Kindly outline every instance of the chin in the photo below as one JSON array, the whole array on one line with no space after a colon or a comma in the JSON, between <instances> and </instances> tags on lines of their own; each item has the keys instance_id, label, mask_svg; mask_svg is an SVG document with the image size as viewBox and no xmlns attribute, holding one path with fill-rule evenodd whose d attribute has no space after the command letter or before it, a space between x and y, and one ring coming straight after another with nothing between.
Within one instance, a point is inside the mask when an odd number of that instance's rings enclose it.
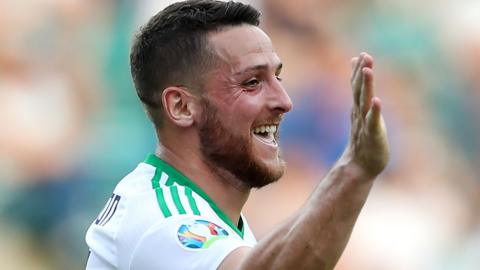
<instances>
[{"instance_id":1,"label":"chin","mask_svg":"<svg viewBox=\"0 0 480 270\"><path fill-rule=\"evenodd\" d=\"M255 168L255 172L253 172L247 177L242 180L251 188L260 188L275 182L279 180L283 176L285 169L285 163L282 159L278 158L274 161L266 163L260 162L256 162Z\"/></svg>"}]
</instances>

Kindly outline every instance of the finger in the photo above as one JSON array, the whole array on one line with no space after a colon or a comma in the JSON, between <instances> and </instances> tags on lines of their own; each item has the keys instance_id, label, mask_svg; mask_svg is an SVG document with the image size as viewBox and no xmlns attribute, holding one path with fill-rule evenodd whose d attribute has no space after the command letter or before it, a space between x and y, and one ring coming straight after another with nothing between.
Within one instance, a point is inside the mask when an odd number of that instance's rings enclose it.
<instances>
[{"instance_id":1,"label":"finger","mask_svg":"<svg viewBox=\"0 0 480 270\"><path fill-rule=\"evenodd\" d=\"M374 77L372 69L368 67L364 67L363 69L362 67L363 82L360 93L360 107L362 114L364 118L367 114L369 110L372 105L372 99L374 95Z\"/></svg>"},{"instance_id":2,"label":"finger","mask_svg":"<svg viewBox=\"0 0 480 270\"><path fill-rule=\"evenodd\" d=\"M363 59L364 59L362 68L365 67L373 68L373 57L368 54L369 53L361 53L364 55Z\"/></svg>"},{"instance_id":3,"label":"finger","mask_svg":"<svg viewBox=\"0 0 480 270\"><path fill-rule=\"evenodd\" d=\"M351 60L351 66L352 70L354 69L358 62L359 58L360 57L353 57Z\"/></svg>"},{"instance_id":4,"label":"finger","mask_svg":"<svg viewBox=\"0 0 480 270\"><path fill-rule=\"evenodd\" d=\"M383 122L381 112L381 101L378 97L374 97L370 100L372 105L366 116L367 124L367 128L370 134L375 134L379 132L383 129Z\"/></svg>"},{"instance_id":5,"label":"finger","mask_svg":"<svg viewBox=\"0 0 480 270\"><path fill-rule=\"evenodd\" d=\"M351 77L351 81L353 84L353 81L356 77L358 73L358 71L362 63L363 55L361 53L359 57L354 57L354 59L356 59L355 65L354 65Z\"/></svg>"},{"instance_id":6,"label":"finger","mask_svg":"<svg viewBox=\"0 0 480 270\"><path fill-rule=\"evenodd\" d=\"M363 63L364 54L363 55L362 53L358 59L352 74L351 83L352 90L353 94L354 106L359 106L360 94L363 78L360 66L361 67Z\"/></svg>"}]
</instances>

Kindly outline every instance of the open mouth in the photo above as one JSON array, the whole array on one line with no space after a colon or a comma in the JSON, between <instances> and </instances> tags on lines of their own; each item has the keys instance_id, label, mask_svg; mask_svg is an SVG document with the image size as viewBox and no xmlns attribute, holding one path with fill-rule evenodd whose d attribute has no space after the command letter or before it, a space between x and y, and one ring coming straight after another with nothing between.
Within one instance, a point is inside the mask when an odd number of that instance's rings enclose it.
<instances>
[{"instance_id":1,"label":"open mouth","mask_svg":"<svg viewBox=\"0 0 480 270\"><path fill-rule=\"evenodd\" d=\"M263 126L258 126L254 128L253 129L253 135L257 138L262 142L269 145L276 146L277 146L277 142L275 138L275 134L277 130L277 125L261 125Z\"/></svg>"}]
</instances>

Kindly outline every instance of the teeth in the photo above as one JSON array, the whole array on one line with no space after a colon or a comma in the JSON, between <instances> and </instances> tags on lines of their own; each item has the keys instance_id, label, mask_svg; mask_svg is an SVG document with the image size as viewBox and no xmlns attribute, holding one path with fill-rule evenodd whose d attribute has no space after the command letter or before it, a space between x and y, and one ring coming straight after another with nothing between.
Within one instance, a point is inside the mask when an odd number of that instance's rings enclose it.
<instances>
[{"instance_id":1,"label":"teeth","mask_svg":"<svg viewBox=\"0 0 480 270\"><path fill-rule=\"evenodd\" d=\"M266 133L264 132L271 133L275 133L277 130L277 126L275 125L265 125L258 127L254 128L254 133Z\"/></svg>"}]
</instances>

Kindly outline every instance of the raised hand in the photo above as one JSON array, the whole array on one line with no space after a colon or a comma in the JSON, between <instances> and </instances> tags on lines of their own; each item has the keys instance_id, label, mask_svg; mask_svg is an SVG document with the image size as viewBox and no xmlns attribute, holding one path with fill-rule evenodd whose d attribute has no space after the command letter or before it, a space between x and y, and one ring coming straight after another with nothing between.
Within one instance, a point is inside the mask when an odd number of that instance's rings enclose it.
<instances>
[{"instance_id":1,"label":"raised hand","mask_svg":"<svg viewBox=\"0 0 480 270\"><path fill-rule=\"evenodd\" d=\"M352 73L351 82L354 103L351 114L351 130L349 144L341 159L353 162L361 168L367 177L376 177L385 167L389 158L389 148L385 124L381 112L381 101L374 93L374 89L373 58L366 53L361 53L359 57L352 58Z\"/></svg>"}]
</instances>

